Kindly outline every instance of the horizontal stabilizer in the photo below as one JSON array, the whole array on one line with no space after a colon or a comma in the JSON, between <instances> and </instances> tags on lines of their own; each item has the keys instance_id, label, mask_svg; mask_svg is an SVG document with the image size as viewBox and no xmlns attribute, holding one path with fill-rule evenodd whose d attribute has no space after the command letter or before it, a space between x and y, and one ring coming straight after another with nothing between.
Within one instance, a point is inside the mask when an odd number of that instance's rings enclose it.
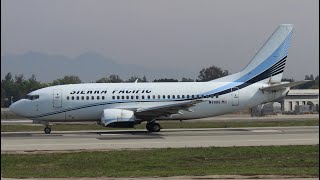
<instances>
[{"instance_id":1,"label":"horizontal stabilizer","mask_svg":"<svg viewBox=\"0 0 320 180\"><path fill-rule=\"evenodd\" d=\"M309 80L303 80L305 81L290 82L292 83L288 82L283 82L280 84L273 85L266 87L260 88L260 90L267 91L273 91L285 89L288 87L292 87L302 84L309 82L311 81Z\"/></svg>"}]
</instances>

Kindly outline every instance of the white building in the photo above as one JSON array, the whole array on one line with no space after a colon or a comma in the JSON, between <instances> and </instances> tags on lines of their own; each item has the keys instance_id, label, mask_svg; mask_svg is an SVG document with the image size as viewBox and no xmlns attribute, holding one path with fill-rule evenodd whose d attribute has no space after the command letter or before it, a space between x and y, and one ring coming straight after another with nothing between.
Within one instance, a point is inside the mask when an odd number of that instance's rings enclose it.
<instances>
[{"instance_id":1,"label":"white building","mask_svg":"<svg viewBox=\"0 0 320 180\"><path fill-rule=\"evenodd\" d=\"M283 98L280 102L282 107L282 111L286 113L295 112L299 111L303 109L308 108L309 112L319 112L319 89L291 89L287 95L287 96Z\"/></svg>"},{"instance_id":2,"label":"white building","mask_svg":"<svg viewBox=\"0 0 320 180\"><path fill-rule=\"evenodd\" d=\"M291 89L285 97L281 99L279 99L275 102L268 103L260 105L251 109L251 115L254 116L259 116L275 114L282 113L293 114L314 113L319 113L319 89Z\"/></svg>"}]
</instances>

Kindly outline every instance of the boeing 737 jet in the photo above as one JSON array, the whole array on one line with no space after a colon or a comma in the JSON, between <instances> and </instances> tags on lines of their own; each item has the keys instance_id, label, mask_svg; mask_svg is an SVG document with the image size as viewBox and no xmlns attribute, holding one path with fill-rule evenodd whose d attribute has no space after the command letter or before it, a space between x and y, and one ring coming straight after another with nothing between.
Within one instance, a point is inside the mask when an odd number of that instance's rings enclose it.
<instances>
[{"instance_id":1,"label":"boeing 737 jet","mask_svg":"<svg viewBox=\"0 0 320 180\"><path fill-rule=\"evenodd\" d=\"M290 83L281 81L286 61L294 27L289 24L281 24L275 31L246 67L239 72L221 78L206 82L148 83L93 83L61 85L43 88L29 93L25 98L13 103L9 108L9 110L19 115L33 120L46 126L44 130L47 134L51 132L50 124L53 122L86 121L95 121L99 124L106 127L131 127L142 122L146 121L146 129L150 132L159 132L161 128L157 122L161 120L183 120L210 117L238 111L242 109L249 108L268 102L273 101L286 95L291 87L304 82L298 82Z\"/></svg>"}]
</instances>

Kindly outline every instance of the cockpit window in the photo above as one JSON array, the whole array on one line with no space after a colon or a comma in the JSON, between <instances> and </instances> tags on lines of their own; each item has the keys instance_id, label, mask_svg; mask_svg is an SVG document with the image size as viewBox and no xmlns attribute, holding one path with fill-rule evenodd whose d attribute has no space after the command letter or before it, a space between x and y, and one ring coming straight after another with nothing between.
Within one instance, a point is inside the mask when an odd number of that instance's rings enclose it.
<instances>
[{"instance_id":1,"label":"cockpit window","mask_svg":"<svg viewBox=\"0 0 320 180\"><path fill-rule=\"evenodd\" d=\"M28 95L27 94L26 99L33 100L40 98L39 97L39 95Z\"/></svg>"}]
</instances>

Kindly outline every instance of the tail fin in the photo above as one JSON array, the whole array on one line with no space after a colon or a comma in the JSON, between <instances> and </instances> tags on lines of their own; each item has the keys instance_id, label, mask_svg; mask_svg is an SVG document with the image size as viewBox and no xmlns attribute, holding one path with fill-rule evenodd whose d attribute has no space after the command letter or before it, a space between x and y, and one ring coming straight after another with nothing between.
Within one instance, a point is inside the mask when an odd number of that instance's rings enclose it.
<instances>
[{"instance_id":1,"label":"tail fin","mask_svg":"<svg viewBox=\"0 0 320 180\"><path fill-rule=\"evenodd\" d=\"M274 32L261 49L257 53L254 57L249 63L239 74L241 78L237 80L244 82L250 79L254 79L255 82L263 80L270 83L274 83L281 82L282 77L288 53L288 49L291 43L292 34L294 26L290 24L281 24Z\"/></svg>"}]
</instances>

